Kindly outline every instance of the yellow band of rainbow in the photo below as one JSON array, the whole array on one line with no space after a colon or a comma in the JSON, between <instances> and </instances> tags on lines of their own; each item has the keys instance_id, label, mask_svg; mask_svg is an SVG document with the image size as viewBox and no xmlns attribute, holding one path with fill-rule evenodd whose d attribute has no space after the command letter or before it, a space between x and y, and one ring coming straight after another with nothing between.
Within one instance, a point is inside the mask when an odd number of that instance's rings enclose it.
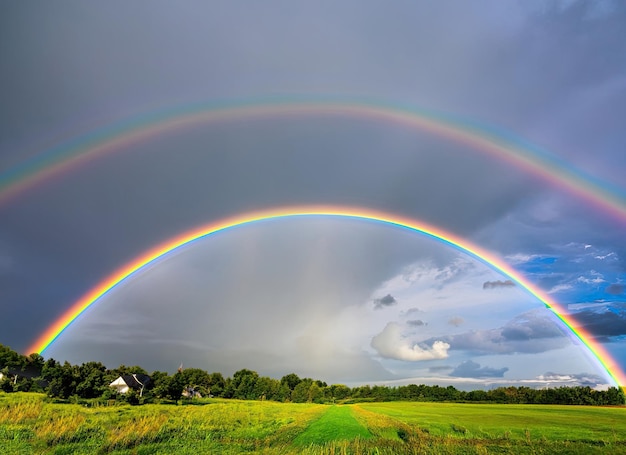
<instances>
[{"instance_id":1,"label":"yellow band of rainbow","mask_svg":"<svg viewBox=\"0 0 626 455\"><path fill-rule=\"evenodd\" d=\"M425 235L449 245L477 259L516 282L519 286L548 307L582 344L617 386L626 386L625 374L602 345L582 329L576 326L575 322L560 305L495 255L458 236L422 222L399 216L361 208L330 206L299 206L247 213L207 224L178 235L158 245L116 270L79 299L59 318L42 333L29 348L28 352L42 353L85 311L111 290L165 255L194 241L228 229L260 221L294 217L321 216L373 221L404 228Z\"/></svg>"}]
</instances>

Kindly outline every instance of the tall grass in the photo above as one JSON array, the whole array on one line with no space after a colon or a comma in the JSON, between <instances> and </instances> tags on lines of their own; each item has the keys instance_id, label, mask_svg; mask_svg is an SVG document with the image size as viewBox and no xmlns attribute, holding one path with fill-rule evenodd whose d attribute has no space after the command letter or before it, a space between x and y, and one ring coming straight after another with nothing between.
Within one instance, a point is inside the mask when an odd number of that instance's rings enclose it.
<instances>
[{"instance_id":1,"label":"tall grass","mask_svg":"<svg viewBox=\"0 0 626 455\"><path fill-rule=\"evenodd\" d=\"M133 407L128 405L93 407L77 404L52 403L41 394L0 394L0 454L57 454L70 453L162 454L247 453L280 454L462 454L510 453L533 454L585 453L626 454L626 408L567 407L508 405L444 405L436 403L373 403L337 406L208 399L195 406L166 405L156 404Z\"/></svg>"},{"instance_id":2,"label":"tall grass","mask_svg":"<svg viewBox=\"0 0 626 455\"><path fill-rule=\"evenodd\" d=\"M20 392L15 394L0 394L0 422L14 423L15 424L31 421L37 419L41 412L43 405L42 396L34 394L28 394Z\"/></svg>"}]
</instances>

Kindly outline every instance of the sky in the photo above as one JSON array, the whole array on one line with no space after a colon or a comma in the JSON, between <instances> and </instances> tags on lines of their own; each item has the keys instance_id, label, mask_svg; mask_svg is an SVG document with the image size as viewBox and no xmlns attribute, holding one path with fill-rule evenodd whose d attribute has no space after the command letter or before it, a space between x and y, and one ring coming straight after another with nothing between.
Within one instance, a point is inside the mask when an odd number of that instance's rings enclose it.
<instances>
[{"instance_id":1,"label":"sky","mask_svg":"<svg viewBox=\"0 0 626 455\"><path fill-rule=\"evenodd\" d=\"M360 2L134 2L3 4L0 25L0 183L28 163L115 128L204 105L234 105L293 100L356 100L435 113L511 137L544 151L566 169L579 172L626 207L626 134L622 119L626 117L626 7L621 1L502 1ZM0 342L22 352L71 305L112 272L156 245L198 226L257 210L310 205L371 209L435 225L499 257L566 309L570 317L626 371L626 218L538 174L444 136L397 123L356 115L241 116L158 132L83 161L0 200ZM43 354L75 364L98 359L111 368L123 364L174 372L180 364L230 374L244 367L278 378L291 372L333 383L438 384L470 389L503 385L607 385L611 378L546 307L494 268L441 242L390 225L350 219L314 217L273 220L221 231L151 265L107 294L78 318Z\"/></svg>"}]
</instances>

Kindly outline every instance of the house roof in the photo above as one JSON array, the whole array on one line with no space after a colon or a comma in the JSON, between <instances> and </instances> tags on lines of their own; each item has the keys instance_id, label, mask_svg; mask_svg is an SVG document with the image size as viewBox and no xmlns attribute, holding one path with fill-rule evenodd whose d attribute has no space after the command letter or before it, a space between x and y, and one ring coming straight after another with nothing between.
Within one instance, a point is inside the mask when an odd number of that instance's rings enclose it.
<instances>
[{"instance_id":1,"label":"house roof","mask_svg":"<svg viewBox=\"0 0 626 455\"><path fill-rule=\"evenodd\" d=\"M140 389L148 384L152 380L148 375L138 373L136 374L122 375L121 377L128 386L135 389Z\"/></svg>"}]
</instances>

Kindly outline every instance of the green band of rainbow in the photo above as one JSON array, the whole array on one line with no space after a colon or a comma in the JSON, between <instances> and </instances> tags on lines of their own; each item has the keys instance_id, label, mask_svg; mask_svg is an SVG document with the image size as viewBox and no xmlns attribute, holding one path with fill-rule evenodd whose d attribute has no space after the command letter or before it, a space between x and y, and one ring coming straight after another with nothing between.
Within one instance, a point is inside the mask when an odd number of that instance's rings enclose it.
<instances>
[{"instance_id":1,"label":"green band of rainbow","mask_svg":"<svg viewBox=\"0 0 626 455\"><path fill-rule=\"evenodd\" d=\"M77 301L30 346L29 352L43 353L62 333L71 324L86 310L111 290L165 255L194 241L227 229L255 222L291 217L322 216L339 217L380 222L411 230L436 239L476 258L514 281L531 295L546 305L564 324L589 352L598 364L617 385L626 385L626 377L618 365L600 343L582 329L576 327L575 321L571 319L560 305L514 270L502 260L468 241L441 229L415 220L365 209L348 207L322 206L320 207L292 207L249 213L208 224L176 236L151 249L112 273Z\"/></svg>"},{"instance_id":2,"label":"green band of rainbow","mask_svg":"<svg viewBox=\"0 0 626 455\"><path fill-rule=\"evenodd\" d=\"M59 146L1 174L0 179L0 204L60 173L67 171L98 156L130 151L132 145L160 135L208 124L246 119L304 116L342 117L368 119L378 122L388 122L423 131L451 140L495 157L540 177L558 187L566 189L614 215L622 221L626 221L626 196L623 190L597 180L550 154L509 134L463 119L419 109L374 101L334 100L296 100L288 99L215 105L189 106L158 114L152 114L102 129Z\"/></svg>"}]
</instances>

